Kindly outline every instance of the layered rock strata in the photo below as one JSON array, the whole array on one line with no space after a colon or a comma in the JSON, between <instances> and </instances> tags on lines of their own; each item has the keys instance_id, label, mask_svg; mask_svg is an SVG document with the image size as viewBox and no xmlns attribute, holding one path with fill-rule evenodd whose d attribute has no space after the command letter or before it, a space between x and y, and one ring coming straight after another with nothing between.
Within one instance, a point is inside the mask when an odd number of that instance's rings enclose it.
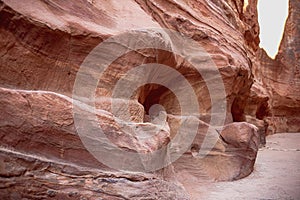
<instances>
[{"instance_id":1,"label":"layered rock strata","mask_svg":"<svg viewBox=\"0 0 300 200\"><path fill-rule=\"evenodd\" d=\"M256 0L249 1L249 5L244 5L244 1L216 1L212 0L194 1L162 1L158 0L90 1L80 0L75 2L53 1L23 1L5 0L0 2L0 47L0 70L0 97L1 177L0 184L2 199L39 198L53 198L154 199L198 199L201 195L201 185L214 180L221 181L235 180L249 175L253 170L260 138L256 127L246 122L245 110L253 79L251 71L259 41L256 8ZM87 148L79 132L83 130L98 131L100 126L109 141L125 152L152 153L167 146L176 136L185 119L190 124L182 133L180 142L173 145L178 148L195 131L195 137L177 160L161 169L128 172L123 166L147 167L152 160L142 159L137 163L126 160L119 161L120 168L114 168L95 158ZM125 37L126 42L137 46L148 42L142 38L151 38L163 48L148 48L128 51L114 60L99 77L93 71L85 72L86 78L79 93L74 89L83 62L88 64L87 59L95 47L111 37L128 35L132 30L140 36L135 38ZM138 87L128 99L114 96L119 79L125 80L121 92L128 91L142 76L125 76L139 66L152 63L166 65L181 75L174 77L164 71L157 71L167 86L175 85L178 90L173 91L168 87L151 82ZM175 52L185 52L185 46L180 47L157 28L170 29L190 38L203 48L204 52L200 58L202 69L201 73L191 65L192 61L179 56ZM92 86L88 80L98 80L93 98L82 98ZM205 139L211 129L214 133L215 143L205 150ZM106 53L104 60L120 49L127 48L116 42ZM185 96L186 87L181 87L181 83L187 83L194 92L196 100L191 102L188 92ZM199 106L186 116L182 111L182 106L188 107L195 103ZM164 151L163 162L167 162L172 152ZM81 109L80 116L74 115L74 107ZM220 103L224 103L223 109L212 109ZM88 140L96 141L95 135L87 135ZM162 110L153 109L156 104L161 104ZM128 108L129 117L124 114L124 107ZM102 65L93 59L92 66ZM178 82L179 76L187 82ZM224 89L224 93L218 91L221 85ZM203 158L201 149L208 154ZM221 122L214 126L213 120ZM216 66L217 71L212 68L212 63ZM85 120L92 124L87 126ZM92 113L95 118L89 118ZM182 95L176 96L177 91ZM162 122L167 124L162 127Z\"/></svg>"}]
</instances>

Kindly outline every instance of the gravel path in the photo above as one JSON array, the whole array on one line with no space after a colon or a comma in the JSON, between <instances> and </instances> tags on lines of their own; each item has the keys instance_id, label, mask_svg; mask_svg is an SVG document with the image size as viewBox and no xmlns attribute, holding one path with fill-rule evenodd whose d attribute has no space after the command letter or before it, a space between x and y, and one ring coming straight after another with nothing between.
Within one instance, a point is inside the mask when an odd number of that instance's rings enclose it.
<instances>
[{"instance_id":1,"label":"gravel path","mask_svg":"<svg viewBox=\"0 0 300 200\"><path fill-rule=\"evenodd\" d=\"M230 182L215 183L207 186L207 194L208 196L203 199L212 200L231 200L235 199L264 200L285 200L289 199L294 200L300 200L300 133L285 133L273 135L268 137L266 146L259 151L254 172L249 176L241 180Z\"/></svg>"}]
</instances>

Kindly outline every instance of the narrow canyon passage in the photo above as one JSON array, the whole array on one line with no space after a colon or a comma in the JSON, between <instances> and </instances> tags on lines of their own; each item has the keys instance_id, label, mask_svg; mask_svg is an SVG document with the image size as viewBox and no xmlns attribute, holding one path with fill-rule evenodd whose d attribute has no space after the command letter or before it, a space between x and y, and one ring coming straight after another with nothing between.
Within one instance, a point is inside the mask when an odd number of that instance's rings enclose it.
<instances>
[{"instance_id":1,"label":"narrow canyon passage","mask_svg":"<svg viewBox=\"0 0 300 200\"><path fill-rule=\"evenodd\" d=\"M262 33L266 30L259 22L258 4L263 0L25 0L0 0L0 200L46 199L105 200L233 200L271 200L300 199L300 7L299 0L289 0L286 21L281 41L274 58L263 45ZM276 34L272 24L277 24L277 19L271 17L267 34ZM269 3L262 7L271 8L276 1L265 0Z\"/></svg>"}]
</instances>

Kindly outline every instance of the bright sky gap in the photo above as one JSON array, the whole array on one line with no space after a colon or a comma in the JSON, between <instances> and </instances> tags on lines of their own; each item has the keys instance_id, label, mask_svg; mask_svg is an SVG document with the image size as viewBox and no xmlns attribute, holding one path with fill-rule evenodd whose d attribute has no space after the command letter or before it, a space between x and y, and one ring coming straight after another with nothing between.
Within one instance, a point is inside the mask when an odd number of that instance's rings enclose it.
<instances>
[{"instance_id":1,"label":"bright sky gap","mask_svg":"<svg viewBox=\"0 0 300 200\"><path fill-rule=\"evenodd\" d=\"M277 54L280 43L283 35L285 23L286 19L288 15L288 0L258 0L258 19L260 26L260 47L266 50L267 54L274 59Z\"/></svg>"}]
</instances>

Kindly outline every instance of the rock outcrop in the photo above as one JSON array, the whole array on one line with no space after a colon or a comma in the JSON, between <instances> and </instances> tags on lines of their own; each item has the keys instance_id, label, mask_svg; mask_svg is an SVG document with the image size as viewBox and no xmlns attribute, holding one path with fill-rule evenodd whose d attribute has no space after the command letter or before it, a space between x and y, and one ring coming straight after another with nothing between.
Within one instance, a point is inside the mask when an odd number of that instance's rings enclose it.
<instances>
[{"instance_id":1,"label":"rock outcrop","mask_svg":"<svg viewBox=\"0 0 300 200\"><path fill-rule=\"evenodd\" d=\"M200 194L190 189L190 185L208 182L212 180L233 180L245 177L252 171L257 152L259 140L256 127L244 122L230 123L220 130L220 138L209 153L204 158L198 153L208 128L208 124L201 122L195 139L189 150L171 165L154 173L127 173L121 170L112 169L104 165L94 158L82 143L76 131L72 115L72 99L66 96L50 92L1 89L0 106L2 115L0 127L1 149L1 196L8 198L30 197L39 198L53 197L57 198L68 197L95 197L123 199L130 198L139 198L151 196L155 199L187 199L191 196L196 198ZM148 140L144 143L126 132L122 131L105 111L98 114L102 128L111 142L122 148L133 151L154 151L154 148L160 148L167 139L163 133L153 140ZM169 116L170 126L174 129L176 125L176 117ZM151 194L155 187L162 187L155 194ZM133 166L140 163L127 163ZM26 185L22 185L22 181L26 181ZM123 161L119 164L127 165ZM190 177L194 177L193 179L186 181ZM24 190L28 186L30 190ZM141 194L143 190L146 194Z\"/></svg>"},{"instance_id":2,"label":"rock outcrop","mask_svg":"<svg viewBox=\"0 0 300 200\"><path fill-rule=\"evenodd\" d=\"M201 185L213 181L228 181L243 178L252 172L259 144L258 128L245 122L249 96L256 96L259 102L266 97L250 91L253 81L252 69L259 43L256 7L257 0L251 0L247 6L242 0L217 1L213 0L190 1L156 0L91 1L79 0L75 3L62 1L31 1L1 0L0 5L0 71L0 165L0 198L5 199L38 198L104 199L201 199ZM183 36L191 38L193 42L180 44L165 29L176 31ZM105 142L109 142L123 151L117 151L96 137L101 130L105 136ZM100 44L112 45L103 52L96 51ZM152 45L148 48L134 49L122 44L135 46ZM108 61L120 50L126 50L112 61ZM118 152L124 152L136 157L118 156ZM101 73L97 70L105 63L107 67ZM263 110L265 103L252 109ZM133 70L148 65L142 72ZM160 70L160 65L169 66L166 70ZM160 158L159 162L148 155L154 155ZM195 62L199 64L201 71L193 66Z\"/></svg>"},{"instance_id":3,"label":"rock outcrop","mask_svg":"<svg viewBox=\"0 0 300 200\"><path fill-rule=\"evenodd\" d=\"M300 6L298 1L294 0L289 0L289 14L286 23L283 37L280 45L278 54L276 55L275 59L271 59L263 49L259 49L257 52L257 63L253 68L253 72L255 80L251 90L252 94L248 104L247 113L256 119L256 124L267 124L265 130L267 134L286 132L300 132L300 75L299 71L300 55L300 36L300 29L299 25L300 21ZM257 122L257 120L265 120L263 121ZM262 132L265 129L261 128Z\"/></svg>"}]
</instances>

